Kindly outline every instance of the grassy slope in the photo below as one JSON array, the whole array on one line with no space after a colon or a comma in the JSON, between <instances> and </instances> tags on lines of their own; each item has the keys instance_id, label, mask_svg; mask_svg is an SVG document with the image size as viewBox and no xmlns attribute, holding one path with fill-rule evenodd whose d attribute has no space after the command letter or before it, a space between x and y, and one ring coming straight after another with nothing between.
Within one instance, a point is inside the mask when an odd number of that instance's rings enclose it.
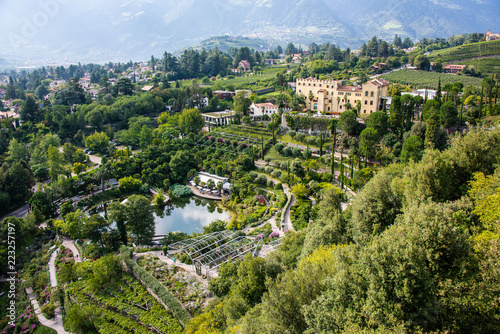
<instances>
[{"instance_id":1,"label":"grassy slope","mask_svg":"<svg viewBox=\"0 0 500 334\"><path fill-rule=\"evenodd\" d=\"M461 82L466 86L471 85L476 86L480 86L482 79L478 78L459 75L420 71L401 70L389 73L380 77L394 83L398 83L406 85L410 85L415 88L420 88L437 89L438 79L441 78L441 84Z\"/></svg>"},{"instance_id":2,"label":"grassy slope","mask_svg":"<svg viewBox=\"0 0 500 334\"><path fill-rule=\"evenodd\" d=\"M487 56L498 55L500 58L500 39L495 41L474 43L446 49L433 51L429 57L431 61L435 61L439 58L444 62L446 62L476 58L480 56Z\"/></svg>"},{"instance_id":3,"label":"grassy slope","mask_svg":"<svg viewBox=\"0 0 500 334\"><path fill-rule=\"evenodd\" d=\"M284 69L292 68L298 66L293 64L289 64L289 66L285 65L277 65L264 68L259 74L255 74L245 73L240 76L235 76L232 78L221 78L216 81L212 81L208 84L212 87L217 84L217 88L224 89L229 86L234 86L235 89L251 89L253 90L271 87L273 83L267 82L276 77L277 73ZM186 87L191 85L193 80L189 79L190 80L181 80L180 82L181 86Z\"/></svg>"},{"instance_id":4,"label":"grassy slope","mask_svg":"<svg viewBox=\"0 0 500 334\"><path fill-rule=\"evenodd\" d=\"M473 66L482 73L487 74L493 74L495 73L500 74L500 40L495 41L474 43L446 49L433 51L429 57L430 61L435 61L439 59L446 63L452 63ZM478 58L480 57L487 57L485 58Z\"/></svg>"}]
</instances>

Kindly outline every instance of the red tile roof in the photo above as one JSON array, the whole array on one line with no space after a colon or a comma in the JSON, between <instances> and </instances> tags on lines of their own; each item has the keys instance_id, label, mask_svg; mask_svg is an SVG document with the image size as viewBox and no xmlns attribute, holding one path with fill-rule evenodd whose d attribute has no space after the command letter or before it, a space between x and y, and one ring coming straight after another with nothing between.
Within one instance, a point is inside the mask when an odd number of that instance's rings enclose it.
<instances>
[{"instance_id":1,"label":"red tile roof","mask_svg":"<svg viewBox=\"0 0 500 334\"><path fill-rule=\"evenodd\" d=\"M362 88L361 87L353 86L340 86L336 89L339 91L352 92L361 92L362 90Z\"/></svg>"}]
</instances>

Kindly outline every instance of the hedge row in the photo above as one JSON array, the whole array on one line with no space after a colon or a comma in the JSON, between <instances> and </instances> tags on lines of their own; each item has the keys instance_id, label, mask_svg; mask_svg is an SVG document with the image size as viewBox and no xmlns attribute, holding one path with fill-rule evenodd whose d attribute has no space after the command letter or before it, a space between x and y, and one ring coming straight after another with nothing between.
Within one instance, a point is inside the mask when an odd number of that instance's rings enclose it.
<instances>
[{"instance_id":1,"label":"hedge row","mask_svg":"<svg viewBox=\"0 0 500 334\"><path fill-rule=\"evenodd\" d=\"M137 275L142 282L150 288L153 292L174 314L177 319L185 326L191 317L189 313L182 305L176 297L161 284L158 280L148 273L145 269L138 265L131 259L132 252L129 248L122 247L120 251L120 255L122 259L129 268L131 270Z\"/></svg>"}]
</instances>

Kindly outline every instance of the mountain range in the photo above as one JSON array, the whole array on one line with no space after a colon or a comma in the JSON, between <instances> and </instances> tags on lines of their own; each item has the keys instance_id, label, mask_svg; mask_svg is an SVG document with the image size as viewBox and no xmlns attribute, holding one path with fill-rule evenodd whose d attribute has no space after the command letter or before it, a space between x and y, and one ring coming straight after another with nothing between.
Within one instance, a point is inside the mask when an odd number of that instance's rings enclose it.
<instances>
[{"instance_id":1,"label":"mountain range","mask_svg":"<svg viewBox=\"0 0 500 334\"><path fill-rule=\"evenodd\" d=\"M291 42L307 46L311 42L332 42L341 46L355 48L375 35L390 42L395 34L412 39L442 37L472 32L500 31L500 1L495 0L263 0L108 0L104 2L99 0L43 0L5 0L0 5L0 44L0 58L17 65L38 63L99 62L148 59L152 54L159 58L164 51L173 52L211 37L224 35L243 36L262 42L262 49Z\"/></svg>"}]
</instances>

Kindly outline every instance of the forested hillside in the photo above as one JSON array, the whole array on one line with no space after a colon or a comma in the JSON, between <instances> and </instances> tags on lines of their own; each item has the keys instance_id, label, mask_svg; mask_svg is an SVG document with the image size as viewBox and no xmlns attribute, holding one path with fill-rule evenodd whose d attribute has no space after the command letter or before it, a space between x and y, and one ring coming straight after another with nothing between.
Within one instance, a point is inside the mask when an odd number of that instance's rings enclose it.
<instances>
[{"instance_id":1,"label":"forested hillside","mask_svg":"<svg viewBox=\"0 0 500 334\"><path fill-rule=\"evenodd\" d=\"M500 331L500 254L499 250L500 206L500 169L498 165L500 153L500 131L475 130L454 138L449 149L443 151L427 150L419 163L393 164L383 169L366 185L346 211L338 211L338 197L326 190L318 205L317 216L304 232L288 234L279 250L262 259L247 258L239 264L226 264L219 270L219 277L209 283L218 296L202 315L192 319L185 333L409 333L494 333Z\"/></svg>"}]
</instances>

